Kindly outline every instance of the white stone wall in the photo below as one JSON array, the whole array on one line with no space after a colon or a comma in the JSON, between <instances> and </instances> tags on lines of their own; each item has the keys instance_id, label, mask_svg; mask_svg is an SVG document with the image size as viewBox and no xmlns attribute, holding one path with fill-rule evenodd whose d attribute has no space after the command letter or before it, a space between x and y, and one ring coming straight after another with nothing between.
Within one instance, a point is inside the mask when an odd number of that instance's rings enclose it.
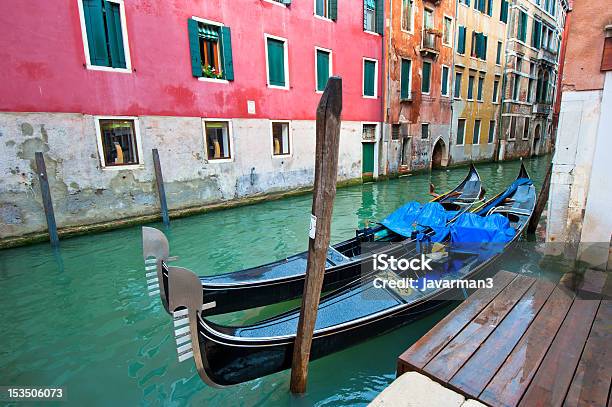
<instances>
[{"instance_id":1,"label":"white stone wall","mask_svg":"<svg viewBox=\"0 0 612 407\"><path fill-rule=\"evenodd\" d=\"M45 230L46 226L35 168L34 153L39 150L44 153L58 227L63 227L111 221L122 218L155 213L159 210L152 162L151 149L158 148L165 184L168 204L171 209L191 207L260 194L293 189L312 185L315 142L315 120L291 120L291 157L273 157L270 121L266 119L232 119L233 158L231 162L210 162L206 160L202 119L197 117L176 117L142 116L138 118L143 155L140 168L133 169L101 169L94 116L69 113L0 113L0 170L3 175L0 179L0 239ZM338 180L346 180L361 177L361 122L343 122L341 129Z\"/></svg>"}]
</instances>

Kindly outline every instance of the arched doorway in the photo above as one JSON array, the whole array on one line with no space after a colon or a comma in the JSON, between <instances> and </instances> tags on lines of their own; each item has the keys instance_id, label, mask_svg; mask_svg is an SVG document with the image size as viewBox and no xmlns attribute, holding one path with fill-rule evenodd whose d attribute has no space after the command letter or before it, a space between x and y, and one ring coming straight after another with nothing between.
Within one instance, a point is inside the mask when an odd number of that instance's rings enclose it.
<instances>
[{"instance_id":1,"label":"arched doorway","mask_svg":"<svg viewBox=\"0 0 612 407\"><path fill-rule=\"evenodd\" d=\"M541 128L540 124L537 124L534 131L533 143L532 146L531 155L534 156L538 155L538 149L541 136Z\"/></svg>"},{"instance_id":2,"label":"arched doorway","mask_svg":"<svg viewBox=\"0 0 612 407\"><path fill-rule=\"evenodd\" d=\"M433 149L432 155L431 166L433 169L437 168L446 167L448 162L447 155L446 146L441 137L436 142Z\"/></svg>"}]
</instances>

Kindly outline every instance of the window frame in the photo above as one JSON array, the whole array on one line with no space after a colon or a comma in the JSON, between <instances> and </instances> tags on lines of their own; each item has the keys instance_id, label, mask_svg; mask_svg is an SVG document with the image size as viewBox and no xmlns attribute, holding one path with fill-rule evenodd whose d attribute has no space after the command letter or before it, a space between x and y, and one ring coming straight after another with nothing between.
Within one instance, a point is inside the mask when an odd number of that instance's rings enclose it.
<instances>
[{"instance_id":1,"label":"window frame","mask_svg":"<svg viewBox=\"0 0 612 407\"><path fill-rule=\"evenodd\" d=\"M440 80L441 86L440 91L441 97L450 98L451 94L450 88L451 84L450 79L451 74L451 70L449 66L442 64L441 65L441 76ZM445 94L442 93L444 81L444 77L443 73L445 67L447 70L446 87L447 93ZM453 88L453 92L454 94L454 90Z\"/></svg>"},{"instance_id":2,"label":"window frame","mask_svg":"<svg viewBox=\"0 0 612 407\"><path fill-rule=\"evenodd\" d=\"M102 170L119 170L142 169L144 168L144 160L139 120L138 116L94 116L95 129L96 133L98 154L101 167ZM100 120L132 120L134 123L134 128L136 143L136 149L139 163L135 164L118 165L112 166L107 166L105 161L104 148L102 140L102 135L101 131Z\"/></svg>"},{"instance_id":3,"label":"window frame","mask_svg":"<svg viewBox=\"0 0 612 407\"><path fill-rule=\"evenodd\" d=\"M497 120L493 119L494 120L489 120L489 134L488 136L492 133L490 132L493 131L493 137L488 137L488 140L487 144L494 144L495 138L495 132L496 128ZM491 125L491 124L493 124L492 128Z\"/></svg>"},{"instance_id":4,"label":"window frame","mask_svg":"<svg viewBox=\"0 0 612 407\"><path fill-rule=\"evenodd\" d=\"M462 100L461 91L462 79L465 71L461 70L462 71L455 70L455 73L453 81L453 99L458 100ZM461 79L459 81L459 94L457 97L455 90L456 90L457 76L458 74L461 75Z\"/></svg>"},{"instance_id":5,"label":"window frame","mask_svg":"<svg viewBox=\"0 0 612 407\"><path fill-rule=\"evenodd\" d=\"M523 133L521 139L522 141L526 141L530 140L531 136L531 121L529 117L524 117L523 120Z\"/></svg>"},{"instance_id":6,"label":"window frame","mask_svg":"<svg viewBox=\"0 0 612 407\"><path fill-rule=\"evenodd\" d=\"M421 135L420 139L423 140L429 140L430 138L431 133L430 130L430 122L421 122ZM424 125L427 126L427 137L423 137L423 127Z\"/></svg>"},{"instance_id":7,"label":"window frame","mask_svg":"<svg viewBox=\"0 0 612 407\"><path fill-rule=\"evenodd\" d=\"M455 145L458 146L465 146L466 136L465 138L465 133L467 126L467 118L459 117L457 121L457 132L455 135ZM460 125L461 121L463 121L463 138L462 143L458 143L457 140L458 135L459 131L458 132Z\"/></svg>"},{"instance_id":8,"label":"window frame","mask_svg":"<svg viewBox=\"0 0 612 407\"><path fill-rule=\"evenodd\" d=\"M270 135L271 147L271 155L273 159L284 158L292 157L293 149L293 145L291 120L278 120L270 119L269 122ZM287 123L288 135L289 153L285 154L274 154L274 143L273 124L276 123Z\"/></svg>"},{"instance_id":9,"label":"window frame","mask_svg":"<svg viewBox=\"0 0 612 407\"><path fill-rule=\"evenodd\" d=\"M368 99L378 99L378 60L373 58L366 57L362 57L362 74L361 89L362 97ZM365 81L365 61L375 62L374 87L374 96L365 95L364 89Z\"/></svg>"},{"instance_id":10,"label":"window frame","mask_svg":"<svg viewBox=\"0 0 612 407\"><path fill-rule=\"evenodd\" d=\"M508 134L507 141L516 141L516 136L514 133L516 129L516 115L510 115L505 117L509 117L509 121L508 130L509 130Z\"/></svg>"},{"instance_id":11,"label":"window frame","mask_svg":"<svg viewBox=\"0 0 612 407\"><path fill-rule=\"evenodd\" d=\"M480 103L484 103L484 94L485 82L486 78L485 75L478 75L478 81L476 85L477 86L477 90L476 101Z\"/></svg>"},{"instance_id":12,"label":"window frame","mask_svg":"<svg viewBox=\"0 0 612 407\"><path fill-rule=\"evenodd\" d=\"M217 21L211 20L206 19L195 16L191 16L191 19L203 24L216 26L221 28L226 26L222 23ZM198 81L218 83L229 84L229 80L221 78L220 79L216 78L210 78L202 76L197 77ZM218 58L219 61L222 61L223 53L223 48L220 43L217 48ZM269 0L272 1L274 0Z\"/></svg>"},{"instance_id":13,"label":"window frame","mask_svg":"<svg viewBox=\"0 0 612 407\"><path fill-rule=\"evenodd\" d=\"M377 23L378 16L377 15L376 8L375 6L374 13L374 31L365 28L365 26L363 23L363 32L366 33L373 35L380 36L380 34L376 31L378 30ZM363 14L362 12L364 23L365 21L365 3L362 2L363 8ZM377 0L375 1L380 1L378 0Z\"/></svg>"},{"instance_id":14,"label":"window frame","mask_svg":"<svg viewBox=\"0 0 612 407\"><path fill-rule=\"evenodd\" d=\"M267 88L272 89L289 90L290 88L289 68L288 53L288 40L285 38L265 33L264 32L265 61L266 63L266 78ZM285 84L284 86L274 85L270 84L270 70L268 54L268 39L276 40L283 42L284 58L284 64Z\"/></svg>"},{"instance_id":15,"label":"window frame","mask_svg":"<svg viewBox=\"0 0 612 407\"><path fill-rule=\"evenodd\" d=\"M132 68L128 34L127 25L127 21L125 9L124 0L106 0L119 5L121 25L121 29L123 40L123 44L124 56L126 64L126 68L117 68L106 66L94 65L91 63L85 18L83 0L77 0L83 45L86 63L86 69L91 70L124 73L132 73Z\"/></svg>"},{"instance_id":16,"label":"window frame","mask_svg":"<svg viewBox=\"0 0 612 407\"><path fill-rule=\"evenodd\" d=\"M400 22L400 31L406 33L413 35L414 35L415 9L414 10L415 5L415 1L413 0L407 0L412 3L411 24L411 30L405 30L403 27L404 17L404 13L403 0L402 1L401 5Z\"/></svg>"},{"instance_id":17,"label":"window frame","mask_svg":"<svg viewBox=\"0 0 612 407\"><path fill-rule=\"evenodd\" d=\"M422 59L421 78L421 94L424 95L431 95L432 91L432 83L433 65L433 61L423 60ZM423 91L424 77L424 67L426 63L430 65L429 72L428 86L428 90L427 92Z\"/></svg>"},{"instance_id":18,"label":"window frame","mask_svg":"<svg viewBox=\"0 0 612 407\"><path fill-rule=\"evenodd\" d=\"M501 66L502 64L502 57L503 53L502 50L503 46L503 42L498 40L497 43L496 56L495 65L497 66ZM498 54L499 56L499 63L498 60Z\"/></svg>"},{"instance_id":19,"label":"window frame","mask_svg":"<svg viewBox=\"0 0 612 407\"><path fill-rule=\"evenodd\" d=\"M315 93L323 93L324 91L318 90L318 70L317 61L318 63L317 54L318 51L327 52L329 55L328 77L331 78L333 75L333 53L331 49L323 48L324 47L314 46L314 52L315 84Z\"/></svg>"},{"instance_id":20,"label":"window frame","mask_svg":"<svg viewBox=\"0 0 612 407\"><path fill-rule=\"evenodd\" d=\"M327 8L326 12L327 16L322 16L317 14L317 10L316 5L317 0L313 0L313 15L315 18L330 22L331 22L335 21L333 20L329 17L330 13L330 8L329 10L330 5L329 0L327 0Z\"/></svg>"},{"instance_id":21,"label":"window frame","mask_svg":"<svg viewBox=\"0 0 612 407\"><path fill-rule=\"evenodd\" d=\"M380 125L379 127L380 122L375 122L363 121L365 122L361 122L361 131L360 142L363 143L377 143L379 140L379 131ZM370 126L370 125L375 127L374 136L374 140L367 140L363 138L364 131L364 126Z\"/></svg>"},{"instance_id":22,"label":"window frame","mask_svg":"<svg viewBox=\"0 0 612 407\"><path fill-rule=\"evenodd\" d=\"M474 101L474 97L473 90L474 82L476 75L470 75L468 72L468 86L467 90L466 99L468 101ZM470 79L472 79L471 84L470 83ZM470 92L471 94L471 99L470 96Z\"/></svg>"},{"instance_id":23,"label":"window frame","mask_svg":"<svg viewBox=\"0 0 612 407\"><path fill-rule=\"evenodd\" d=\"M444 13L442 20L443 24L442 29L443 30L441 40L441 44L446 47L453 48L454 26L454 20L452 16L445 14ZM450 20L450 31L448 36L449 40L448 44L444 42L444 33L446 29L446 28L445 24L446 20Z\"/></svg>"},{"instance_id":24,"label":"window frame","mask_svg":"<svg viewBox=\"0 0 612 407\"><path fill-rule=\"evenodd\" d=\"M412 100L412 77L413 59L409 58L400 57L400 101L405 101ZM401 97L401 93L403 86L402 75L401 75L404 62L405 61L409 61L410 65L410 67L408 77L408 94L409 92L408 98L403 98Z\"/></svg>"},{"instance_id":25,"label":"window frame","mask_svg":"<svg viewBox=\"0 0 612 407\"><path fill-rule=\"evenodd\" d=\"M227 163L234 162L234 158L235 156L234 151L233 128L233 123L231 119L217 118L202 118L202 133L204 144L204 153L207 164L216 163ZM211 159L208 158L208 147L206 129L206 122L224 122L228 123L228 132L229 150L230 156L229 158Z\"/></svg>"},{"instance_id":26,"label":"window frame","mask_svg":"<svg viewBox=\"0 0 612 407\"><path fill-rule=\"evenodd\" d=\"M482 120L480 119L475 119L474 122L472 134L472 145L480 145L482 129ZM478 128L478 136L477 141L475 144L476 129L476 125L477 121L479 125Z\"/></svg>"},{"instance_id":27,"label":"window frame","mask_svg":"<svg viewBox=\"0 0 612 407\"><path fill-rule=\"evenodd\" d=\"M497 75L496 74L493 81L492 90L492 104L499 104L500 88L501 81L501 77ZM497 89L495 86L496 81L497 83Z\"/></svg>"}]
</instances>

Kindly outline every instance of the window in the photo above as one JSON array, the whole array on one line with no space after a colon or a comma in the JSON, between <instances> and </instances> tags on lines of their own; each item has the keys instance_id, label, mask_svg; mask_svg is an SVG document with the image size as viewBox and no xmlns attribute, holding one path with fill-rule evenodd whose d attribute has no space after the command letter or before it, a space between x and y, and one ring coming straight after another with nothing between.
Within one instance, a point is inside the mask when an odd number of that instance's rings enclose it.
<instances>
[{"instance_id":1,"label":"window","mask_svg":"<svg viewBox=\"0 0 612 407\"><path fill-rule=\"evenodd\" d=\"M399 140L400 136L400 124L392 124L391 139L394 140Z\"/></svg>"},{"instance_id":2,"label":"window","mask_svg":"<svg viewBox=\"0 0 612 407\"><path fill-rule=\"evenodd\" d=\"M121 167L139 165L141 162L142 153L139 134L138 119L134 118L125 118L115 117L113 118L96 118L97 125L96 129L98 137L98 148L102 167Z\"/></svg>"},{"instance_id":3,"label":"window","mask_svg":"<svg viewBox=\"0 0 612 407\"><path fill-rule=\"evenodd\" d=\"M429 138L429 123L422 123L421 126L421 137L422 139L426 139Z\"/></svg>"},{"instance_id":4,"label":"window","mask_svg":"<svg viewBox=\"0 0 612 407\"><path fill-rule=\"evenodd\" d=\"M423 94L428 94L430 93L431 83L431 62L427 61L423 61L422 76L421 90Z\"/></svg>"},{"instance_id":5,"label":"window","mask_svg":"<svg viewBox=\"0 0 612 407\"><path fill-rule=\"evenodd\" d=\"M493 143L494 140L495 128L496 121L495 120L491 120L489 124L488 138L488 142L489 144Z\"/></svg>"},{"instance_id":6,"label":"window","mask_svg":"<svg viewBox=\"0 0 612 407\"><path fill-rule=\"evenodd\" d=\"M337 0L315 0L315 15L325 18L330 19L335 21L337 18Z\"/></svg>"},{"instance_id":7,"label":"window","mask_svg":"<svg viewBox=\"0 0 612 407\"><path fill-rule=\"evenodd\" d=\"M378 76L377 67L377 60L367 59L363 58L363 96L366 97L375 98L377 95L377 74Z\"/></svg>"},{"instance_id":8,"label":"window","mask_svg":"<svg viewBox=\"0 0 612 407\"><path fill-rule=\"evenodd\" d=\"M492 103L498 103L499 84L499 79L495 79L493 85Z\"/></svg>"},{"instance_id":9,"label":"window","mask_svg":"<svg viewBox=\"0 0 612 407\"><path fill-rule=\"evenodd\" d=\"M458 30L458 31L457 53L461 54L465 54L466 44L466 27L460 26L459 25Z\"/></svg>"},{"instance_id":10,"label":"window","mask_svg":"<svg viewBox=\"0 0 612 407\"><path fill-rule=\"evenodd\" d=\"M376 136L377 125L375 124L363 124L362 131L362 140L365 141L376 141L377 137Z\"/></svg>"},{"instance_id":11,"label":"window","mask_svg":"<svg viewBox=\"0 0 612 407\"><path fill-rule=\"evenodd\" d=\"M519 11L518 25L517 30L517 37L520 41L524 42L526 41L527 23L527 14L523 11Z\"/></svg>"},{"instance_id":12,"label":"window","mask_svg":"<svg viewBox=\"0 0 612 407\"><path fill-rule=\"evenodd\" d=\"M459 145L463 145L464 143L465 133L466 119L461 119L461 117L458 121L457 135L456 144Z\"/></svg>"},{"instance_id":13,"label":"window","mask_svg":"<svg viewBox=\"0 0 612 407\"><path fill-rule=\"evenodd\" d=\"M483 93L484 77L480 76L479 76L478 80L477 89L477 100L481 102L483 101Z\"/></svg>"},{"instance_id":14,"label":"window","mask_svg":"<svg viewBox=\"0 0 612 407\"><path fill-rule=\"evenodd\" d=\"M414 16L414 4L413 0L402 0L402 6L401 25L401 29L408 32L413 32Z\"/></svg>"},{"instance_id":15,"label":"window","mask_svg":"<svg viewBox=\"0 0 612 407\"><path fill-rule=\"evenodd\" d=\"M481 121L480 119L476 119L474 123L473 133L472 144L479 144L480 139Z\"/></svg>"},{"instance_id":16,"label":"window","mask_svg":"<svg viewBox=\"0 0 612 407\"><path fill-rule=\"evenodd\" d=\"M383 6L383 0L363 0L364 4L364 30L370 32L375 32L379 34L383 34L384 17L382 8Z\"/></svg>"},{"instance_id":17,"label":"window","mask_svg":"<svg viewBox=\"0 0 612 407\"><path fill-rule=\"evenodd\" d=\"M507 23L508 21L508 1L506 0L501 0L500 17L500 21Z\"/></svg>"},{"instance_id":18,"label":"window","mask_svg":"<svg viewBox=\"0 0 612 407\"><path fill-rule=\"evenodd\" d=\"M473 32L472 37L471 52L471 56L479 59L486 60L487 46L487 37L482 33L477 32Z\"/></svg>"},{"instance_id":19,"label":"window","mask_svg":"<svg viewBox=\"0 0 612 407\"><path fill-rule=\"evenodd\" d=\"M452 27L452 20L450 17L444 16L444 21L443 32L442 41L444 45L451 46L453 32Z\"/></svg>"},{"instance_id":20,"label":"window","mask_svg":"<svg viewBox=\"0 0 612 407\"><path fill-rule=\"evenodd\" d=\"M449 96L450 92L449 89L449 67L445 66L442 66L441 73L441 95L444 96Z\"/></svg>"},{"instance_id":21,"label":"window","mask_svg":"<svg viewBox=\"0 0 612 407\"><path fill-rule=\"evenodd\" d=\"M216 23L209 22L202 20L188 19L188 27L191 59L192 71L192 76L200 78L207 78L215 80L234 80L232 49L230 28Z\"/></svg>"},{"instance_id":22,"label":"window","mask_svg":"<svg viewBox=\"0 0 612 407\"><path fill-rule=\"evenodd\" d=\"M516 116L511 116L510 119L510 124L508 137L508 141L514 141L516 138L516 133L515 135L516 127Z\"/></svg>"},{"instance_id":23,"label":"window","mask_svg":"<svg viewBox=\"0 0 612 407\"><path fill-rule=\"evenodd\" d=\"M475 0L474 3L474 8L481 12L486 14L490 16L492 15L493 1L494 0Z\"/></svg>"},{"instance_id":24,"label":"window","mask_svg":"<svg viewBox=\"0 0 612 407\"><path fill-rule=\"evenodd\" d=\"M532 35L532 46L537 49L539 49L541 45L542 24L540 20L534 19Z\"/></svg>"},{"instance_id":25,"label":"window","mask_svg":"<svg viewBox=\"0 0 612 407\"><path fill-rule=\"evenodd\" d=\"M288 73L287 50L287 41L282 38L269 36L265 33L266 47L267 75L268 87L288 89Z\"/></svg>"},{"instance_id":26,"label":"window","mask_svg":"<svg viewBox=\"0 0 612 407\"><path fill-rule=\"evenodd\" d=\"M423 21L423 25L422 40L421 44L423 48L430 49L438 49L436 38L437 34L434 29L434 14L433 10L424 7Z\"/></svg>"},{"instance_id":27,"label":"window","mask_svg":"<svg viewBox=\"0 0 612 407\"><path fill-rule=\"evenodd\" d=\"M500 41L499 40L497 44L496 57L496 63L497 65L501 65L501 60L502 42Z\"/></svg>"},{"instance_id":28,"label":"window","mask_svg":"<svg viewBox=\"0 0 612 407\"><path fill-rule=\"evenodd\" d=\"M315 48L316 68L315 70L316 90L320 92L324 91L325 88L332 71L332 58L331 51L319 48Z\"/></svg>"},{"instance_id":29,"label":"window","mask_svg":"<svg viewBox=\"0 0 612 407\"><path fill-rule=\"evenodd\" d=\"M514 80L513 89L512 98L514 101L518 101L519 100L520 90L520 83L521 77L517 74L514 75Z\"/></svg>"},{"instance_id":30,"label":"window","mask_svg":"<svg viewBox=\"0 0 612 407\"><path fill-rule=\"evenodd\" d=\"M528 102L532 102L533 96L534 79L536 74L536 67L534 63L530 61L530 76L529 74L527 93L527 97L526 101Z\"/></svg>"},{"instance_id":31,"label":"window","mask_svg":"<svg viewBox=\"0 0 612 407\"><path fill-rule=\"evenodd\" d=\"M470 75L468 81L468 91L467 100L473 100L473 95L474 79L475 79L474 75Z\"/></svg>"},{"instance_id":32,"label":"window","mask_svg":"<svg viewBox=\"0 0 612 407\"><path fill-rule=\"evenodd\" d=\"M462 72L456 72L455 76L454 91L454 98L459 99L461 98L461 88L462 76Z\"/></svg>"},{"instance_id":33,"label":"window","mask_svg":"<svg viewBox=\"0 0 612 407\"><path fill-rule=\"evenodd\" d=\"M289 122L271 121L272 143L272 150L273 156L279 156L290 155L290 133Z\"/></svg>"},{"instance_id":34,"label":"window","mask_svg":"<svg viewBox=\"0 0 612 407\"><path fill-rule=\"evenodd\" d=\"M127 32L125 20L125 12L123 0L82 0L78 2L84 48L88 69L97 69L102 68L120 70L126 72L131 72Z\"/></svg>"},{"instance_id":35,"label":"window","mask_svg":"<svg viewBox=\"0 0 612 407\"><path fill-rule=\"evenodd\" d=\"M530 119L527 117L525 117L524 120L523 134L522 138L523 140L527 140L529 139L529 135Z\"/></svg>"},{"instance_id":36,"label":"window","mask_svg":"<svg viewBox=\"0 0 612 407\"><path fill-rule=\"evenodd\" d=\"M401 66L400 89L400 100L411 100L411 60L407 59L401 59Z\"/></svg>"},{"instance_id":37,"label":"window","mask_svg":"<svg viewBox=\"0 0 612 407\"><path fill-rule=\"evenodd\" d=\"M209 160L231 159L230 132L230 125L229 121L205 121L205 135L207 158Z\"/></svg>"}]
</instances>

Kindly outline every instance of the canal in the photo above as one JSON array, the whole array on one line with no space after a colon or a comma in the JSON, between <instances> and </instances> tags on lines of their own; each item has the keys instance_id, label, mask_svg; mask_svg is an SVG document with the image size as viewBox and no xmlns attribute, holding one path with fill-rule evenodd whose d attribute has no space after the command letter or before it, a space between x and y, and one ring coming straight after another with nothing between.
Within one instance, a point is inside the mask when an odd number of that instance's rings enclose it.
<instances>
[{"instance_id":1,"label":"canal","mask_svg":"<svg viewBox=\"0 0 612 407\"><path fill-rule=\"evenodd\" d=\"M291 402L300 405L365 405L393 379L397 356L448 312L448 307L416 323L314 362L311 366L307 394L298 400L288 394L289 372L283 372L225 390L210 389L200 381L192 359L178 365L170 318L163 311L158 298L153 301L146 294L141 247L140 227L63 240L60 253L54 253L47 243L0 251L0 298L2 343L0 359L3 386L65 386L70 405L108 405L112 404L131 405L285 405ZM180 257L179 265L191 268L201 274L215 274L257 265L290 255L306 248L311 195L295 197L174 220L169 235L173 255ZM351 237L356 227L380 218L409 200L426 201L429 182L435 183L438 193L451 188L463 179L468 168L462 167L339 189L336 197L332 227L332 243ZM520 163L514 162L483 164L477 166L489 196L502 189L516 177ZM299 303L295 302L220 316L221 322L237 324L254 321ZM525 161L539 190L550 156ZM538 262L516 268L520 271L537 273Z\"/></svg>"}]
</instances>

